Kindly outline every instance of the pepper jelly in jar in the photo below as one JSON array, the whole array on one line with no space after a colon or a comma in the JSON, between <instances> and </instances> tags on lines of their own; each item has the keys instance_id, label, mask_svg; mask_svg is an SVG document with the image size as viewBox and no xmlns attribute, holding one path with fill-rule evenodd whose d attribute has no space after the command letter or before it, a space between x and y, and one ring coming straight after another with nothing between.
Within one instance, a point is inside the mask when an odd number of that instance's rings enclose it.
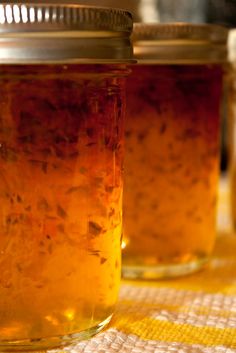
<instances>
[{"instance_id":1,"label":"pepper jelly in jar","mask_svg":"<svg viewBox=\"0 0 236 353\"><path fill-rule=\"evenodd\" d=\"M183 24L135 24L133 38L134 54L139 63L132 68L132 75L128 78L127 89L126 153L125 164L124 203L123 276L129 278L164 278L188 274L201 268L208 260L213 248L216 234L216 213L217 187L219 171L219 116L222 85L222 64L226 58L226 44L227 30L218 26Z\"/></svg>"},{"instance_id":2,"label":"pepper jelly in jar","mask_svg":"<svg viewBox=\"0 0 236 353\"><path fill-rule=\"evenodd\" d=\"M0 6L0 210L0 351L17 351L38 350L60 346L87 338L101 330L110 321L117 298L120 280L121 258L120 250L121 234L124 86L128 70L126 64L132 61L132 50L129 36L132 29L132 16L125 11L73 5L10 4Z\"/></svg>"},{"instance_id":3,"label":"pepper jelly in jar","mask_svg":"<svg viewBox=\"0 0 236 353\"><path fill-rule=\"evenodd\" d=\"M228 46L228 57L229 61L228 80L228 128L228 141L229 162L230 198L230 207L231 225L234 232L236 231L236 73L236 30L232 29L229 33Z\"/></svg>"}]
</instances>

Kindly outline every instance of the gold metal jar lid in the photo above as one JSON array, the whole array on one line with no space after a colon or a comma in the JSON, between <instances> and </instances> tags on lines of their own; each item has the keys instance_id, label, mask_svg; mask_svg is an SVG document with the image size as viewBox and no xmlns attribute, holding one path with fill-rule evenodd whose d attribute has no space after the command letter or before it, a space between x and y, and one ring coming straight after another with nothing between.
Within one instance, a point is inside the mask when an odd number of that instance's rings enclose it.
<instances>
[{"instance_id":1,"label":"gold metal jar lid","mask_svg":"<svg viewBox=\"0 0 236 353\"><path fill-rule=\"evenodd\" d=\"M141 23L135 23L132 37L134 49L134 56L138 61L140 63L171 63L180 64L185 63L189 64L194 63L224 63L227 59L227 40L228 30L222 26L202 24L176 23L161 24Z\"/></svg>"},{"instance_id":2,"label":"gold metal jar lid","mask_svg":"<svg viewBox=\"0 0 236 353\"><path fill-rule=\"evenodd\" d=\"M133 25L132 21L132 17L129 12L117 9L103 8L73 4L47 3L34 3L26 2L22 3L16 2L3 2L0 6L0 63L38 63L42 62L91 63L124 63L132 61L132 46L130 40Z\"/></svg>"}]
</instances>

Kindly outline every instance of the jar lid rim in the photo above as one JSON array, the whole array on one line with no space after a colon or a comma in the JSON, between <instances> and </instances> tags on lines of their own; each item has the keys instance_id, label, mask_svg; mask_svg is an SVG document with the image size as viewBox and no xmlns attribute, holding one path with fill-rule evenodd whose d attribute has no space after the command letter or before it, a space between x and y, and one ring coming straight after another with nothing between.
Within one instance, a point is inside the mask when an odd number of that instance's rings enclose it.
<instances>
[{"instance_id":1,"label":"jar lid rim","mask_svg":"<svg viewBox=\"0 0 236 353\"><path fill-rule=\"evenodd\" d=\"M33 32L68 31L97 31L120 32L131 32L133 25L132 17L131 13L125 10L115 8L81 5L75 3L45 2L34 3L28 0L19 3L13 1L4 2L0 4L0 35L4 35L4 33L11 33L16 31L26 32L24 33Z\"/></svg>"},{"instance_id":2,"label":"jar lid rim","mask_svg":"<svg viewBox=\"0 0 236 353\"><path fill-rule=\"evenodd\" d=\"M134 23L134 26L132 38L134 51L134 58L138 60L141 63L145 62L168 63L186 63L186 62L199 64L210 63L224 63L227 59L227 45L228 29L225 27L217 25L205 24L183 23Z\"/></svg>"},{"instance_id":3,"label":"jar lid rim","mask_svg":"<svg viewBox=\"0 0 236 353\"><path fill-rule=\"evenodd\" d=\"M72 60L101 60L126 62L133 59L132 48L130 37L133 26L132 15L126 10L104 7L81 5L71 2L60 3L60 1L52 0L48 3L44 0L39 3L33 3L32 0L19 1L3 1L0 5L0 63L5 62L45 61Z\"/></svg>"},{"instance_id":4,"label":"jar lid rim","mask_svg":"<svg viewBox=\"0 0 236 353\"><path fill-rule=\"evenodd\" d=\"M200 24L190 23L179 22L175 23L134 23L133 36L133 42L144 40L149 41L155 40L157 46L159 41L167 40L171 41L177 41L184 40L182 41L200 42L219 43L219 44L227 42L228 30L226 27L218 25L212 24Z\"/></svg>"}]
</instances>

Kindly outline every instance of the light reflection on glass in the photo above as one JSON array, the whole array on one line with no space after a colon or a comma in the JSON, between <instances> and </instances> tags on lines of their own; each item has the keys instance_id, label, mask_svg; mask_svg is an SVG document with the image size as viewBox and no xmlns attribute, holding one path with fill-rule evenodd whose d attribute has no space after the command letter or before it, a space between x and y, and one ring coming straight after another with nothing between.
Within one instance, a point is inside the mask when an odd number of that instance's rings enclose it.
<instances>
[{"instance_id":1,"label":"light reflection on glass","mask_svg":"<svg viewBox=\"0 0 236 353\"><path fill-rule=\"evenodd\" d=\"M23 23L27 23L28 21L28 14L27 7L24 5L22 5L21 8L22 21Z\"/></svg>"},{"instance_id":2,"label":"light reflection on glass","mask_svg":"<svg viewBox=\"0 0 236 353\"><path fill-rule=\"evenodd\" d=\"M34 8L30 8L29 13L30 22L32 23L35 22L35 9Z\"/></svg>"},{"instance_id":3,"label":"light reflection on glass","mask_svg":"<svg viewBox=\"0 0 236 353\"><path fill-rule=\"evenodd\" d=\"M37 10L37 16L38 22L41 22L43 18L42 10L43 9L39 8Z\"/></svg>"},{"instance_id":4,"label":"light reflection on glass","mask_svg":"<svg viewBox=\"0 0 236 353\"><path fill-rule=\"evenodd\" d=\"M46 22L49 22L50 18L50 14L48 10L46 9L45 11L44 18Z\"/></svg>"},{"instance_id":5,"label":"light reflection on glass","mask_svg":"<svg viewBox=\"0 0 236 353\"><path fill-rule=\"evenodd\" d=\"M13 15L15 23L19 23L21 19L20 18L20 13L19 6L15 5L13 7Z\"/></svg>"},{"instance_id":6,"label":"light reflection on glass","mask_svg":"<svg viewBox=\"0 0 236 353\"><path fill-rule=\"evenodd\" d=\"M11 24L13 21L12 10L11 5L6 5L5 10L6 15L7 23Z\"/></svg>"},{"instance_id":7,"label":"light reflection on glass","mask_svg":"<svg viewBox=\"0 0 236 353\"><path fill-rule=\"evenodd\" d=\"M6 20L5 15L4 6L2 5L0 5L0 24L4 24Z\"/></svg>"}]
</instances>

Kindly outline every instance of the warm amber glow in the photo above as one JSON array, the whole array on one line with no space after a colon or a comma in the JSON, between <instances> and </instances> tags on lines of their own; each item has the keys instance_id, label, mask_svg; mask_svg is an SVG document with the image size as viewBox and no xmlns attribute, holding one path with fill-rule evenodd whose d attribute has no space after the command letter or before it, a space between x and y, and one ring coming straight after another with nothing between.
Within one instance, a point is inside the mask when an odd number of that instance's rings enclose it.
<instances>
[{"instance_id":1,"label":"warm amber glow","mask_svg":"<svg viewBox=\"0 0 236 353\"><path fill-rule=\"evenodd\" d=\"M127 245L126 240L125 242L123 239L122 244L121 246L122 250L126 248Z\"/></svg>"},{"instance_id":2,"label":"warm amber glow","mask_svg":"<svg viewBox=\"0 0 236 353\"><path fill-rule=\"evenodd\" d=\"M95 326L111 315L117 298L120 279L121 196L122 192L122 182L121 163L123 156L123 77L117 78L113 75L106 75L106 70L111 72L113 67L99 66L59 66L11 67L1 68L0 83L0 204L0 299L0 341L28 339L36 339L79 332ZM116 75L120 68L116 67Z\"/></svg>"},{"instance_id":3,"label":"warm amber glow","mask_svg":"<svg viewBox=\"0 0 236 353\"><path fill-rule=\"evenodd\" d=\"M64 313L65 317L70 321L72 321L74 319L75 315L75 311L72 309L67 309Z\"/></svg>"}]
</instances>

